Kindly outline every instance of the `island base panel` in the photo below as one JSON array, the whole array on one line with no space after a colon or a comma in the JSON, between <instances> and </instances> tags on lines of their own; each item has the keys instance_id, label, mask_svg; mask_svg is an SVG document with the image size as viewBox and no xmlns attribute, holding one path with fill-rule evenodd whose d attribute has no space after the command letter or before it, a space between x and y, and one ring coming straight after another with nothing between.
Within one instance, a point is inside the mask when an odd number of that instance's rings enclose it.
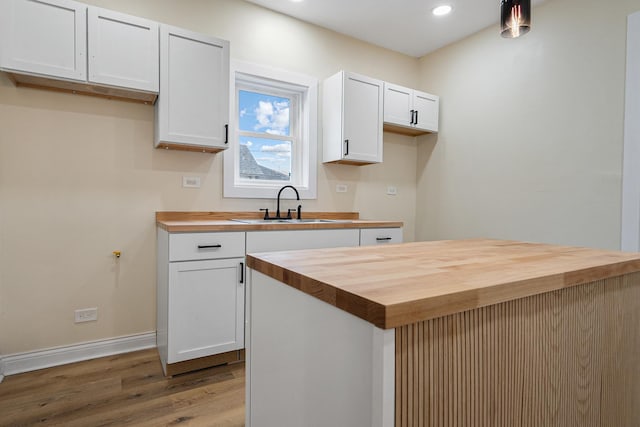
<instances>
[{"instance_id":1,"label":"island base panel","mask_svg":"<svg viewBox=\"0 0 640 427\"><path fill-rule=\"evenodd\" d=\"M402 327L396 329L396 389L395 426L583 426L640 426L640 273L634 273L459 313Z\"/></svg>"},{"instance_id":2,"label":"island base panel","mask_svg":"<svg viewBox=\"0 0 640 427\"><path fill-rule=\"evenodd\" d=\"M392 427L394 422L394 355L395 329L382 330L361 319L254 270L248 269L247 306L247 364L246 425L253 427L347 426Z\"/></svg>"}]
</instances>

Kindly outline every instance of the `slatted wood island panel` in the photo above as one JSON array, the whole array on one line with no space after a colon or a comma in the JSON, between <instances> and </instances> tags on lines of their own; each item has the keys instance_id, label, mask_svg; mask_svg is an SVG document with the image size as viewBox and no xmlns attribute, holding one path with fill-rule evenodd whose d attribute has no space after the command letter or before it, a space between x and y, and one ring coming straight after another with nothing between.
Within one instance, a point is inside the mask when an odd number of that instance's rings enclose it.
<instances>
[{"instance_id":1,"label":"slatted wood island panel","mask_svg":"<svg viewBox=\"0 0 640 427\"><path fill-rule=\"evenodd\" d=\"M270 307L258 316L278 310L276 328L285 334L290 328L320 355L307 352L291 360L293 372L298 364L305 381L295 383L301 396L307 390L351 390L355 383L370 384L373 401L352 403L372 412L361 420L368 426L640 426L640 254L636 254L520 242L478 239L474 240L414 243L381 248L360 248L255 254L248 257L248 264L257 279L251 285L257 296L271 288L280 296L269 301L274 306L281 297L287 305ZM347 411L339 400L334 408L315 408L313 402L305 402L304 413L322 418L335 411ZM260 417L251 417L251 405L262 398L256 390L247 394L247 425L262 426ZM329 368L316 378L305 363L329 364L342 373L333 377ZM252 368L259 377L260 360L253 360L249 343L247 382L251 384ZM255 338L257 359L261 357L260 339ZM270 328L258 327L253 333L270 333ZM349 369L359 372L355 378L349 378ZM305 327L314 338L304 337Z\"/></svg>"},{"instance_id":2,"label":"slatted wood island panel","mask_svg":"<svg viewBox=\"0 0 640 427\"><path fill-rule=\"evenodd\" d=\"M396 328L395 399L395 426L559 426L640 426L640 351L640 273L634 273L468 311Z\"/></svg>"}]
</instances>

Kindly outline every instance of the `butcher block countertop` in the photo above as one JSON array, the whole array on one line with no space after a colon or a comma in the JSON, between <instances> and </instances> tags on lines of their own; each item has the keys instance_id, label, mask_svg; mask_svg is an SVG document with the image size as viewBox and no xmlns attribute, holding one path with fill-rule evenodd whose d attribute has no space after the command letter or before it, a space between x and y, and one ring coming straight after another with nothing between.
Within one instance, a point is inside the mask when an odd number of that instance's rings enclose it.
<instances>
[{"instance_id":1,"label":"butcher block countertop","mask_svg":"<svg viewBox=\"0 0 640 427\"><path fill-rule=\"evenodd\" d=\"M608 278L640 271L640 253L629 253L535 243L486 239L473 239L408 243L396 245L247 254L247 266L363 319L383 329L395 328L425 320Z\"/></svg>"},{"instance_id":2,"label":"butcher block countertop","mask_svg":"<svg viewBox=\"0 0 640 427\"><path fill-rule=\"evenodd\" d=\"M359 218L359 214L354 212L302 212L302 218L317 218L333 220L343 220L349 222L303 223L244 223L230 219L261 219L263 214L256 212L156 212L156 219L157 226L169 232L196 232L219 231L257 231L280 230L326 229L347 228L392 228L403 227L403 222L395 221L363 220ZM270 216L274 216L276 212L269 212Z\"/></svg>"}]
</instances>

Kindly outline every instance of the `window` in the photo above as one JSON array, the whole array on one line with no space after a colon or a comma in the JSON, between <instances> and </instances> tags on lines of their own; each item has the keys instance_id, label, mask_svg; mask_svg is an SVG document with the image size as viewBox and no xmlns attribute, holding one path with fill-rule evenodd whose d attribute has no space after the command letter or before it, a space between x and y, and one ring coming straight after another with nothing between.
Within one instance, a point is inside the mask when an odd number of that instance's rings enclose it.
<instances>
[{"instance_id":1,"label":"window","mask_svg":"<svg viewBox=\"0 0 640 427\"><path fill-rule=\"evenodd\" d=\"M224 152L224 197L275 198L279 189L285 185L293 185L299 190L301 198L311 199L316 197L317 137L317 80L297 74L235 61L232 66L231 114L230 135L231 146Z\"/></svg>"}]
</instances>

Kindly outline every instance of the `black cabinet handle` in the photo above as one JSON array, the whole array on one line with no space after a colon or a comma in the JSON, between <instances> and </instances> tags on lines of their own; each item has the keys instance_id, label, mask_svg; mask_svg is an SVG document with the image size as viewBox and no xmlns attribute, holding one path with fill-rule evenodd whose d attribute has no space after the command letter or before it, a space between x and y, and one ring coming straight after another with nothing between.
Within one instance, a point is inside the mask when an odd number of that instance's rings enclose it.
<instances>
[{"instance_id":1,"label":"black cabinet handle","mask_svg":"<svg viewBox=\"0 0 640 427\"><path fill-rule=\"evenodd\" d=\"M376 241L389 241L393 239L390 237L378 237L377 236Z\"/></svg>"},{"instance_id":2,"label":"black cabinet handle","mask_svg":"<svg viewBox=\"0 0 640 427\"><path fill-rule=\"evenodd\" d=\"M410 110L411 114L411 120L410 124L414 124L414 120L415 110Z\"/></svg>"},{"instance_id":3,"label":"black cabinet handle","mask_svg":"<svg viewBox=\"0 0 640 427\"><path fill-rule=\"evenodd\" d=\"M418 110L415 110L415 123L413 124L417 125L418 123Z\"/></svg>"},{"instance_id":4,"label":"black cabinet handle","mask_svg":"<svg viewBox=\"0 0 640 427\"><path fill-rule=\"evenodd\" d=\"M345 147L344 156L348 156L349 152L349 140L347 139L345 139Z\"/></svg>"},{"instance_id":5,"label":"black cabinet handle","mask_svg":"<svg viewBox=\"0 0 640 427\"><path fill-rule=\"evenodd\" d=\"M241 284L244 283L244 264L242 261L240 264L240 282Z\"/></svg>"},{"instance_id":6,"label":"black cabinet handle","mask_svg":"<svg viewBox=\"0 0 640 427\"><path fill-rule=\"evenodd\" d=\"M225 139L224 143L227 144L228 144L228 131L229 125L227 124L225 124Z\"/></svg>"},{"instance_id":7,"label":"black cabinet handle","mask_svg":"<svg viewBox=\"0 0 640 427\"><path fill-rule=\"evenodd\" d=\"M217 244L213 245L197 245L198 249L207 249L216 248L220 248L223 246L220 244Z\"/></svg>"}]
</instances>

